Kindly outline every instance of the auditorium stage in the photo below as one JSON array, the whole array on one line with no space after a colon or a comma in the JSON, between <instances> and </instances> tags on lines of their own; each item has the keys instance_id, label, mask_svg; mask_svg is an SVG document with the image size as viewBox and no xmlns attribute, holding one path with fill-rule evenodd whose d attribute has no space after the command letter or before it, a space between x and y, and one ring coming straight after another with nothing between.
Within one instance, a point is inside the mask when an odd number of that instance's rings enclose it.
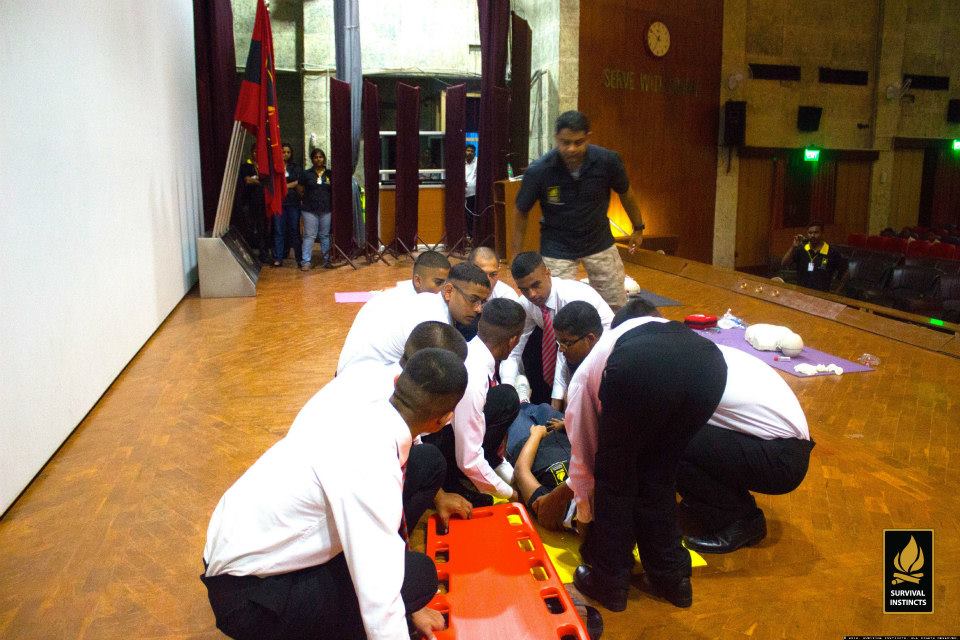
<instances>
[{"instance_id":1,"label":"auditorium stage","mask_svg":"<svg viewBox=\"0 0 960 640\"><path fill-rule=\"evenodd\" d=\"M299 408L334 372L340 346L359 304L334 304L334 292L379 289L410 276L410 260L398 264L302 273L294 268L263 269L256 298L200 299L195 289L179 304L0 523L0 638L219 638L199 576L207 522L221 494L263 451L284 434ZM709 565L693 570L694 605L684 611L632 589L626 613L604 613L608 638L837 638L847 635L921 635L955 633L960 615L960 535L957 461L960 451L960 360L930 347L951 337L912 327L906 342L854 327L830 307L815 305L817 316L781 304L791 290L757 292L754 282L738 290L729 273L703 266L674 270L653 259L660 269L628 264L627 270L643 288L685 303L663 311L674 320L695 312L722 314L728 308L745 320L789 325L815 348L851 360L867 351L882 360L877 372L805 379L785 376L805 409L816 444L805 483L789 496L757 496L768 518L769 536L761 545L724 556L705 556ZM932 615L884 615L883 529L934 529L935 611Z\"/></svg>"}]
</instances>

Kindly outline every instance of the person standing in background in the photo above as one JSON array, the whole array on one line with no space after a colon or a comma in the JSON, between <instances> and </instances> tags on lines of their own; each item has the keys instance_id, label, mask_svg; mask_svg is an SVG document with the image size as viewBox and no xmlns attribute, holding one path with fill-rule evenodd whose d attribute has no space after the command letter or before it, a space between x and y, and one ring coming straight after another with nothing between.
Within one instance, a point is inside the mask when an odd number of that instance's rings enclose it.
<instances>
[{"instance_id":1,"label":"person standing in background","mask_svg":"<svg viewBox=\"0 0 960 640\"><path fill-rule=\"evenodd\" d=\"M282 147L285 164L285 177L287 185L287 193L283 201L281 215L274 217L273 223L274 259L273 266L280 267L292 248L297 265L301 263L300 208L300 195L297 188L302 171L300 165L292 161L292 148L289 143L283 142Z\"/></svg>"},{"instance_id":2,"label":"person standing in background","mask_svg":"<svg viewBox=\"0 0 960 640\"><path fill-rule=\"evenodd\" d=\"M270 259L270 253L264 196L263 188L259 179L258 171L256 143L250 147L250 158L242 164L239 171L240 201L240 231L251 248L256 247L261 264L267 264Z\"/></svg>"},{"instance_id":3,"label":"person standing in background","mask_svg":"<svg viewBox=\"0 0 960 640\"><path fill-rule=\"evenodd\" d=\"M314 242L319 234L323 268L332 268L330 257L330 235L332 210L331 172L326 168L326 156L323 150L314 148L311 152L312 167L301 175L298 188L302 197L301 213L304 221L301 261L301 270L306 271L310 270Z\"/></svg>"},{"instance_id":4,"label":"person standing in background","mask_svg":"<svg viewBox=\"0 0 960 640\"><path fill-rule=\"evenodd\" d=\"M466 232L468 240L472 239L473 234L476 203L476 181L477 173L476 150L474 144L467 144L465 148L465 178L466 182L465 195L465 208Z\"/></svg>"},{"instance_id":5,"label":"person standing in background","mask_svg":"<svg viewBox=\"0 0 960 640\"><path fill-rule=\"evenodd\" d=\"M634 193L630 186L622 160L616 152L589 143L590 127L588 119L579 111L566 111L558 117L555 127L556 147L531 165L525 173L515 202L514 255L521 253L527 222L527 216L534 203L539 201L542 209L540 253L552 275L558 278L575 279L579 262L583 263L591 284L615 311L626 303L624 267L612 235L607 215L611 189L617 192L634 228L630 241L631 252L641 244L644 225Z\"/></svg>"}]
</instances>

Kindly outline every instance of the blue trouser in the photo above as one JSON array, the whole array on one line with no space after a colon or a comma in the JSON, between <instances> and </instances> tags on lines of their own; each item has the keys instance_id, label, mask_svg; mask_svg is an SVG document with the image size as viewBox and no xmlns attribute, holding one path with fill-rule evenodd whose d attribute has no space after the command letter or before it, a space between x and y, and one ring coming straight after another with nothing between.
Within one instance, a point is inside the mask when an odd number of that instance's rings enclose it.
<instances>
[{"instance_id":1,"label":"blue trouser","mask_svg":"<svg viewBox=\"0 0 960 640\"><path fill-rule=\"evenodd\" d=\"M330 260L330 244L331 212L318 213L302 210L302 215L304 223L304 229L302 247L301 264L307 264L311 261L314 242L319 234L322 258L325 263Z\"/></svg>"},{"instance_id":2,"label":"blue trouser","mask_svg":"<svg viewBox=\"0 0 960 640\"><path fill-rule=\"evenodd\" d=\"M510 426L507 433L506 458L514 465L529 436L532 425L546 425L552 418L563 419L564 414L556 410L548 403L538 404L522 403L517 417Z\"/></svg>"},{"instance_id":3,"label":"blue trouser","mask_svg":"<svg viewBox=\"0 0 960 640\"><path fill-rule=\"evenodd\" d=\"M300 263L301 247L301 239L299 230L300 216L300 209L298 204L283 204L281 214L273 217L273 255L275 260L282 260L286 258L292 248L296 259Z\"/></svg>"}]
</instances>

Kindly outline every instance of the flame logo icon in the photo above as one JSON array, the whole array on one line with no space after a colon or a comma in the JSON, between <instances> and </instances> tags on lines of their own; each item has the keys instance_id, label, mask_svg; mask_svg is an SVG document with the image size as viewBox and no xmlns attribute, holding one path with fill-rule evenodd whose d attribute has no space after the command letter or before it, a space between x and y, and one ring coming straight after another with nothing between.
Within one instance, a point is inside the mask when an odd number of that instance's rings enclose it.
<instances>
[{"instance_id":1,"label":"flame logo icon","mask_svg":"<svg viewBox=\"0 0 960 640\"><path fill-rule=\"evenodd\" d=\"M925 562L923 552L916 541L912 535L908 543L893 559L893 563L896 570L893 574L892 586L906 581L917 585L924 574L920 571L923 567Z\"/></svg>"}]
</instances>

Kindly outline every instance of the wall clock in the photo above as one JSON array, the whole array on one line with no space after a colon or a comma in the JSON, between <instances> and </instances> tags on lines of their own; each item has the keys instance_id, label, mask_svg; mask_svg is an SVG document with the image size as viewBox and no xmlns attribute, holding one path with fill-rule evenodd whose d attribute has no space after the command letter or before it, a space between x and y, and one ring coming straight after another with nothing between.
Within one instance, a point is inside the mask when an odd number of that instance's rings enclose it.
<instances>
[{"instance_id":1,"label":"wall clock","mask_svg":"<svg viewBox=\"0 0 960 640\"><path fill-rule=\"evenodd\" d=\"M647 32L646 41L647 47L651 54L657 57L664 57L669 50L670 46L670 34L666 25L662 22L658 21L654 21L649 26Z\"/></svg>"}]
</instances>

